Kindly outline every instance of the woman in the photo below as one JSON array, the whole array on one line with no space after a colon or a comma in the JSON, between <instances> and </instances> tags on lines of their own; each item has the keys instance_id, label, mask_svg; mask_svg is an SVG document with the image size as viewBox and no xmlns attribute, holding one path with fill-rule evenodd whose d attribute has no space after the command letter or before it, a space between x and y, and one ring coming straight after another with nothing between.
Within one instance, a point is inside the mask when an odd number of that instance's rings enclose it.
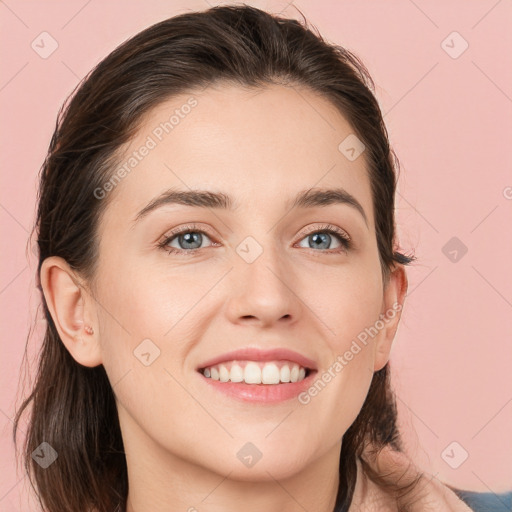
<instances>
[{"instance_id":1,"label":"woman","mask_svg":"<svg viewBox=\"0 0 512 512\"><path fill-rule=\"evenodd\" d=\"M37 220L40 290L48 324L34 389L17 414L14 433L24 408L33 406L24 455L42 505L48 511L264 510L268 511L471 510L448 487L420 472L403 453L389 377L389 355L407 292L406 266L415 258L400 253L395 233L394 206L397 161L390 145L369 74L354 54L326 42L297 21L277 18L255 8L226 6L177 16L150 27L117 48L91 72L61 112L41 175Z\"/></svg>"}]
</instances>

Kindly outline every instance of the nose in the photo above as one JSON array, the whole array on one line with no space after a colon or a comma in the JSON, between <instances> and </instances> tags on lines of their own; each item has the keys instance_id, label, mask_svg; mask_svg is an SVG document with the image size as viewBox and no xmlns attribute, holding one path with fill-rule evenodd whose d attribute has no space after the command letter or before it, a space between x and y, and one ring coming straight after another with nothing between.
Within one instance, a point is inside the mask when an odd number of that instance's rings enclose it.
<instances>
[{"instance_id":1,"label":"nose","mask_svg":"<svg viewBox=\"0 0 512 512\"><path fill-rule=\"evenodd\" d=\"M304 306L299 296L299 291L295 289L299 281L290 266L279 253L278 249L264 249L260 256L250 263L242 258L236 262L230 277L229 297L227 312L230 320L235 323L245 323L250 322L261 327L270 327L278 322L290 325L298 321Z\"/></svg>"}]
</instances>

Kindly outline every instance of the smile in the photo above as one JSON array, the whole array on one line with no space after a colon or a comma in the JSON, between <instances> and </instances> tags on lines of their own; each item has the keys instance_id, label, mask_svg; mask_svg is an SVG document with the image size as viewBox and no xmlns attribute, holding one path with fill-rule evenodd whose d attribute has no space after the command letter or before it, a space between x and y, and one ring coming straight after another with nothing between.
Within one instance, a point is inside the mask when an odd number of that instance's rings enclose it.
<instances>
[{"instance_id":1,"label":"smile","mask_svg":"<svg viewBox=\"0 0 512 512\"><path fill-rule=\"evenodd\" d=\"M244 361L229 361L223 363L202 369L201 372L205 377L221 382L226 382L268 385L276 385L282 383L294 383L304 380L309 370L295 363L288 361L274 361L266 362Z\"/></svg>"}]
</instances>

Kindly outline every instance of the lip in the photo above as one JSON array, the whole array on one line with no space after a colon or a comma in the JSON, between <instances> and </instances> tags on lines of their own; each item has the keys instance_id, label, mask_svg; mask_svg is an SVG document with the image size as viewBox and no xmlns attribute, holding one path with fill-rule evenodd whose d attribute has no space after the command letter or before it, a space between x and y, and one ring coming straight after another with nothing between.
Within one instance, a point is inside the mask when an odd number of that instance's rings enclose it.
<instances>
[{"instance_id":1,"label":"lip","mask_svg":"<svg viewBox=\"0 0 512 512\"><path fill-rule=\"evenodd\" d=\"M206 385L217 391L237 400L244 402L264 404L273 404L296 398L301 393L306 391L312 384L318 371L313 369L302 381L293 383L284 383L268 385L258 384L235 383L229 382L222 382L209 378L205 377L202 373L198 372L199 377L204 381Z\"/></svg>"},{"instance_id":2,"label":"lip","mask_svg":"<svg viewBox=\"0 0 512 512\"><path fill-rule=\"evenodd\" d=\"M208 360L200 364L196 369L198 371L207 367L210 367L224 362L236 360L248 360L258 362L287 360L298 364L306 369L313 370L309 373L316 373L317 367L314 361L294 351L284 348L266 349L262 349L251 347L240 349L223 354Z\"/></svg>"}]
</instances>

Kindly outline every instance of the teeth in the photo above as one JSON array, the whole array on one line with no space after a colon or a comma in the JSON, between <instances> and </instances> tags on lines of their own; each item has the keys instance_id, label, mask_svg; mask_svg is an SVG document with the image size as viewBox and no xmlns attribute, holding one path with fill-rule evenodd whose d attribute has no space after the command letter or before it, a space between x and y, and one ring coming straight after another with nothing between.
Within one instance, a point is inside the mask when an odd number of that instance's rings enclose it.
<instances>
[{"instance_id":1,"label":"teeth","mask_svg":"<svg viewBox=\"0 0 512 512\"><path fill-rule=\"evenodd\" d=\"M239 364L235 362L216 365L212 367L204 369L203 374L205 377L222 382L244 382L248 384L256 384L273 385L281 383L296 382L302 381L306 375L306 369L294 363L288 362L274 362L260 363L252 361L246 361L245 363Z\"/></svg>"},{"instance_id":2,"label":"teeth","mask_svg":"<svg viewBox=\"0 0 512 512\"><path fill-rule=\"evenodd\" d=\"M261 372L261 382L264 384L278 384L280 381L280 371L276 365L271 363L264 366Z\"/></svg>"},{"instance_id":3,"label":"teeth","mask_svg":"<svg viewBox=\"0 0 512 512\"><path fill-rule=\"evenodd\" d=\"M244 379L245 383L252 384L261 384L261 371L259 367L256 363L250 362L245 366L244 375Z\"/></svg>"},{"instance_id":4,"label":"teeth","mask_svg":"<svg viewBox=\"0 0 512 512\"><path fill-rule=\"evenodd\" d=\"M242 367L237 364L234 364L231 369L230 374L230 378L231 382L240 382L244 381L244 371Z\"/></svg>"},{"instance_id":5,"label":"teeth","mask_svg":"<svg viewBox=\"0 0 512 512\"><path fill-rule=\"evenodd\" d=\"M222 382L227 382L229 379L230 374L228 370L224 365L220 365L219 368L219 380Z\"/></svg>"}]
</instances>

